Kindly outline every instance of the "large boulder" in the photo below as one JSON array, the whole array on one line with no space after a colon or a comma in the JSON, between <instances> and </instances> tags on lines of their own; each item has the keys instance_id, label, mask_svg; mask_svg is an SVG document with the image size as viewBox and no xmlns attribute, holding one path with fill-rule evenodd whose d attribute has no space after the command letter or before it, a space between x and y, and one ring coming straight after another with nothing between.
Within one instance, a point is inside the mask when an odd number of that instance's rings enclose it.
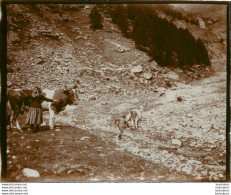
<instances>
[{"instance_id":1,"label":"large boulder","mask_svg":"<svg viewBox=\"0 0 231 195\"><path fill-rule=\"evenodd\" d=\"M133 78L138 77L140 77L142 72L143 72L143 67L140 65L136 65L138 66L134 66L131 70L131 75Z\"/></svg>"},{"instance_id":2,"label":"large boulder","mask_svg":"<svg viewBox=\"0 0 231 195\"><path fill-rule=\"evenodd\" d=\"M123 47L117 47L115 50L120 53L121 53L125 52L125 48Z\"/></svg>"},{"instance_id":3,"label":"large boulder","mask_svg":"<svg viewBox=\"0 0 231 195\"><path fill-rule=\"evenodd\" d=\"M156 61L152 61L150 64L150 70L153 71L158 71L159 70L158 65Z\"/></svg>"},{"instance_id":4,"label":"large boulder","mask_svg":"<svg viewBox=\"0 0 231 195\"><path fill-rule=\"evenodd\" d=\"M144 78L147 80L151 80L153 76L152 73L148 72L146 73L144 73Z\"/></svg>"},{"instance_id":5,"label":"large boulder","mask_svg":"<svg viewBox=\"0 0 231 195\"><path fill-rule=\"evenodd\" d=\"M179 75L172 71L171 71L167 73L166 74L166 78L170 79L171 80L176 80L174 81L179 80Z\"/></svg>"},{"instance_id":6,"label":"large boulder","mask_svg":"<svg viewBox=\"0 0 231 195\"><path fill-rule=\"evenodd\" d=\"M134 66L131 70L132 73L141 73L143 71L143 67L140 65L136 65L138 66Z\"/></svg>"},{"instance_id":7,"label":"large boulder","mask_svg":"<svg viewBox=\"0 0 231 195\"><path fill-rule=\"evenodd\" d=\"M31 177L36 178L40 177L40 175L38 171L28 168L24 168L22 171L23 175L27 177Z\"/></svg>"}]
</instances>

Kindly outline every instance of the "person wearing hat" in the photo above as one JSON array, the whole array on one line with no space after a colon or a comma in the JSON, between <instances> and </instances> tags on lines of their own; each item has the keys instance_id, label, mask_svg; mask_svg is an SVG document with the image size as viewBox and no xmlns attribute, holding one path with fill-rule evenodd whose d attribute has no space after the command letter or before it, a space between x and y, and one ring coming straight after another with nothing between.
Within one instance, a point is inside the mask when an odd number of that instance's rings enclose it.
<instances>
[{"instance_id":1,"label":"person wearing hat","mask_svg":"<svg viewBox=\"0 0 231 195\"><path fill-rule=\"evenodd\" d=\"M30 107L27 115L26 122L27 125L30 125L32 133L39 130L39 125L43 123L43 114L42 105L41 105L43 101L53 102L55 100L50 99L45 97L45 94L43 94L41 89L39 87L35 87L30 98Z\"/></svg>"}]
</instances>

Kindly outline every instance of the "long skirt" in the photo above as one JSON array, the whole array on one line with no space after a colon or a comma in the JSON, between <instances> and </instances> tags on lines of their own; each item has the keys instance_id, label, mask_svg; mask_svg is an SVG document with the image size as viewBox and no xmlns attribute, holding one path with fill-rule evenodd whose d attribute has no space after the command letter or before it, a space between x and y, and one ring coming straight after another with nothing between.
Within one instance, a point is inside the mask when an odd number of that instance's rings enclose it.
<instances>
[{"instance_id":1,"label":"long skirt","mask_svg":"<svg viewBox=\"0 0 231 195\"><path fill-rule=\"evenodd\" d=\"M43 123L43 112L42 108L40 108L30 107L29 110L26 121L27 126L28 125L39 125Z\"/></svg>"}]
</instances>

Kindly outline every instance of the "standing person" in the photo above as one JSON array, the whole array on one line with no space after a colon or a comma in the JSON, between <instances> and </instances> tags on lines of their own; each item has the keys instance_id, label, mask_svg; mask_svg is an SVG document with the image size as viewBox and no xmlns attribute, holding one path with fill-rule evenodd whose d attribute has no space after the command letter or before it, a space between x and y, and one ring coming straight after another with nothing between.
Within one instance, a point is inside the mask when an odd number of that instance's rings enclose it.
<instances>
[{"instance_id":1,"label":"standing person","mask_svg":"<svg viewBox=\"0 0 231 195\"><path fill-rule=\"evenodd\" d=\"M53 102L54 100L47 98L42 94L42 90L38 87L35 87L30 98L30 106L26 121L26 124L31 126L32 133L39 130L39 125L43 123L43 112L42 107L41 105L43 101L46 101Z\"/></svg>"}]
</instances>

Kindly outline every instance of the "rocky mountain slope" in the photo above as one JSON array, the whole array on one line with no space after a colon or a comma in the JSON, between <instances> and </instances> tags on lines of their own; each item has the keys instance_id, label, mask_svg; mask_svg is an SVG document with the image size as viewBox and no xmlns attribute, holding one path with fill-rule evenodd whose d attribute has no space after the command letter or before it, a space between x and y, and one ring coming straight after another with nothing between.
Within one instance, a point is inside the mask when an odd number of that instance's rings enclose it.
<instances>
[{"instance_id":1,"label":"rocky mountain slope","mask_svg":"<svg viewBox=\"0 0 231 195\"><path fill-rule=\"evenodd\" d=\"M8 32L7 36L8 56L8 87L17 88L32 88L38 81L42 88L62 88L70 84L82 84L79 88L83 94L84 91L124 93L128 91L133 92L137 90L154 90L158 87L170 87L176 85L177 82L189 82L196 79L210 75L214 68L220 69L222 67L217 68L218 64L211 63L213 68L208 68L204 71L200 71L200 67L196 65L191 72L180 69L171 70L167 68L161 67L154 61L150 62L150 58L143 52L136 49L133 41L122 36L117 26L112 23L110 18L104 17L102 30L93 31L90 27L90 23L89 14L93 5L8 5ZM179 27L188 28L195 37L200 37L204 42L208 49L211 60L218 60L225 58L225 20L217 21L214 25L210 24L212 20L208 19L206 21L209 25L204 28L186 22L182 20L174 20L173 22ZM165 14L159 16L169 18Z\"/></svg>"}]
</instances>

